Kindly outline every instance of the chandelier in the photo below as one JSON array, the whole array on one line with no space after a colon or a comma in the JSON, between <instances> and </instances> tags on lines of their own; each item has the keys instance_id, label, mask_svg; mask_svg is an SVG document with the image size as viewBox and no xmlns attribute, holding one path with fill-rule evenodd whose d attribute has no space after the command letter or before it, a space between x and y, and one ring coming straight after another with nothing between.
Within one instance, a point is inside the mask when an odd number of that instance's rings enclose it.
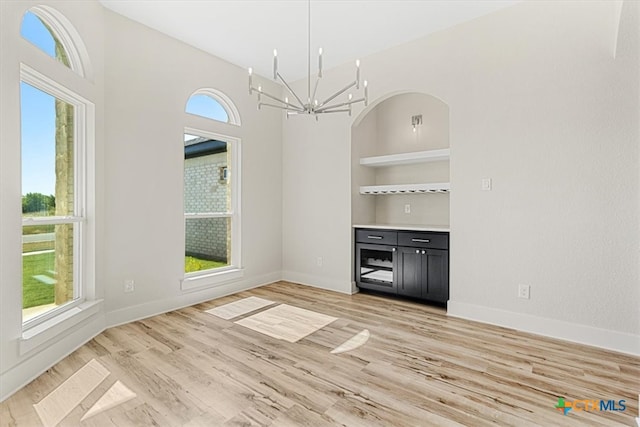
<instances>
[{"instance_id":1,"label":"chandelier","mask_svg":"<svg viewBox=\"0 0 640 427\"><path fill-rule=\"evenodd\" d=\"M296 93L278 71L278 60L277 49L273 50L273 79L283 84L292 98L275 96L264 91L261 85L253 87L253 70L249 67L249 94L257 93L258 110L263 106L281 109L286 112L286 116L306 114L315 116L317 121L319 114L338 113L347 112L350 116L353 105L362 102L368 106L368 83L365 79L362 84L364 93L362 97L354 99L353 93L348 93L346 99L339 97L353 88L360 91L360 61L356 60L355 80L322 101L316 98L319 83L322 77L322 48L319 48L318 59L318 70L314 85L313 94L311 90L311 14L310 0L308 0L308 69L306 102ZM274 102L264 102L263 97L267 99Z\"/></svg>"}]
</instances>

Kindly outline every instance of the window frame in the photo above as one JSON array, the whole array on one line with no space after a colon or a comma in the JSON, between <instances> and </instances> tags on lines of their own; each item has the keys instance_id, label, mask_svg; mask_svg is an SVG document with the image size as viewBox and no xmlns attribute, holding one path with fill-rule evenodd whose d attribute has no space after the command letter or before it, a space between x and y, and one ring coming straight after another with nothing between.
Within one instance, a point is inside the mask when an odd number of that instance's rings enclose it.
<instances>
[{"instance_id":1,"label":"window frame","mask_svg":"<svg viewBox=\"0 0 640 427\"><path fill-rule=\"evenodd\" d=\"M229 282L243 276L243 270L241 258L241 228L241 159L240 138L205 130L201 128L185 127L183 134L188 134L223 141L227 144L227 151L231 159L227 166L230 180L229 189L231 196L229 211L222 213L184 213L184 156L182 161L183 175L183 228L185 235L184 241L186 246L186 219L223 218L231 218L231 258L228 266L187 273L182 272L184 276L181 282L181 290L186 291L207 287L211 287Z\"/></svg>"},{"instance_id":2,"label":"window frame","mask_svg":"<svg viewBox=\"0 0 640 427\"><path fill-rule=\"evenodd\" d=\"M241 118L238 110L232 100L225 94L217 89L209 88L200 88L192 93L187 100L185 107L185 113L196 117L200 117L218 123L222 123L237 126L241 126ZM225 111L227 115L227 121L222 121L198 114L192 113L187 111L186 108L191 98L197 95L204 95L210 97L219 104Z\"/></svg>"},{"instance_id":3,"label":"window frame","mask_svg":"<svg viewBox=\"0 0 640 427\"><path fill-rule=\"evenodd\" d=\"M73 224L74 228L73 261L74 299L57 307L51 309L26 321L22 320L22 328L23 334L85 303L90 292L89 287L94 284L93 275L86 272L86 254L89 245L86 238L87 216L86 192L88 184L87 167L87 147L95 120L94 116L95 108L93 103L25 64L20 63L20 83L25 83L55 98L74 106L74 154L74 210L73 215L40 217L27 217L22 219L21 227L50 224L56 225Z\"/></svg>"}]
</instances>

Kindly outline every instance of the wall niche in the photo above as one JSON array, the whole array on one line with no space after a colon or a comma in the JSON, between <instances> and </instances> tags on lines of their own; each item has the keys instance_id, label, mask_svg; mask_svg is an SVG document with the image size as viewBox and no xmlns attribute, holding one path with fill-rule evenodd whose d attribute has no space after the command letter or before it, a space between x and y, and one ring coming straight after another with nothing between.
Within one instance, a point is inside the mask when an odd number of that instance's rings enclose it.
<instances>
[{"instance_id":1,"label":"wall niche","mask_svg":"<svg viewBox=\"0 0 640 427\"><path fill-rule=\"evenodd\" d=\"M390 96L373 106L354 122L351 141L352 167L352 225L449 225L449 106L434 96L418 93L405 93ZM421 116L421 123L414 127L411 120L415 116Z\"/></svg>"}]
</instances>

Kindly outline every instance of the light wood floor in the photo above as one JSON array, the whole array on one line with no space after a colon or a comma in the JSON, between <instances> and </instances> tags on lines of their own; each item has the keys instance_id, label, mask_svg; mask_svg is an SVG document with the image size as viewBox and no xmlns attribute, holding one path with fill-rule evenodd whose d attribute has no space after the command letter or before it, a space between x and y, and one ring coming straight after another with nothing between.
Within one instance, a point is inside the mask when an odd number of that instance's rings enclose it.
<instances>
[{"instance_id":1,"label":"light wood floor","mask_svg":"<svg viewBox=\"0 0 640 427\"><path fill-rule=\"evenodd\" d=\"M634 425L640 388L640 358L472 322L447 317L441 308L363 294L349 296L282 282L106 330L0 405L0 425L41 426L34 406L94 358L111 374L62 420L61 426L126 426L130 425L189 426L435 426L439 425L594 426ZM336 317L334 322L295 343L275 339L229 321L203 311L250 296L254 296ZM584 399L626 400L627 409L623 412L570 411L566 416L554 408L560 395L569 401ZM81 422L83 416L117 380L134 393L136 397ZM371 337L362 347L340 354L330 354L331 350L363 330L368 329Z\"/></svg>"}]
</instances>

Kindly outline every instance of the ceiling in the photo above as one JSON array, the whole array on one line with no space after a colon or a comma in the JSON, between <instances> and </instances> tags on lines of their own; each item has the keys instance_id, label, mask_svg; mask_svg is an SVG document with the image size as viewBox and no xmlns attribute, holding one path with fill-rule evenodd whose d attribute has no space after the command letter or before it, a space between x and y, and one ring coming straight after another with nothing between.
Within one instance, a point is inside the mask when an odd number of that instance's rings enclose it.
<instances>
[{"instance_id":1,"label":"ceiling","mask_svg":"<svg viewBox=\"0 0 640 427\"><path fill-rule=\"evenodd\" d=\"M267 76L272 74L273 49L278 48L279 71L290 82L307 76L307 50L308 23L307 0L157 0L98 0L107 8L157 30L244 68L253 67L256 73ZM318 46L323 48L323 65L325 69L361 58L364 77L366 77L366 56L515 4L519 0L452 0L446 1L424 0L312 0L311 5L311 72L317 69Z\"/></svg>"}]
</instances>

